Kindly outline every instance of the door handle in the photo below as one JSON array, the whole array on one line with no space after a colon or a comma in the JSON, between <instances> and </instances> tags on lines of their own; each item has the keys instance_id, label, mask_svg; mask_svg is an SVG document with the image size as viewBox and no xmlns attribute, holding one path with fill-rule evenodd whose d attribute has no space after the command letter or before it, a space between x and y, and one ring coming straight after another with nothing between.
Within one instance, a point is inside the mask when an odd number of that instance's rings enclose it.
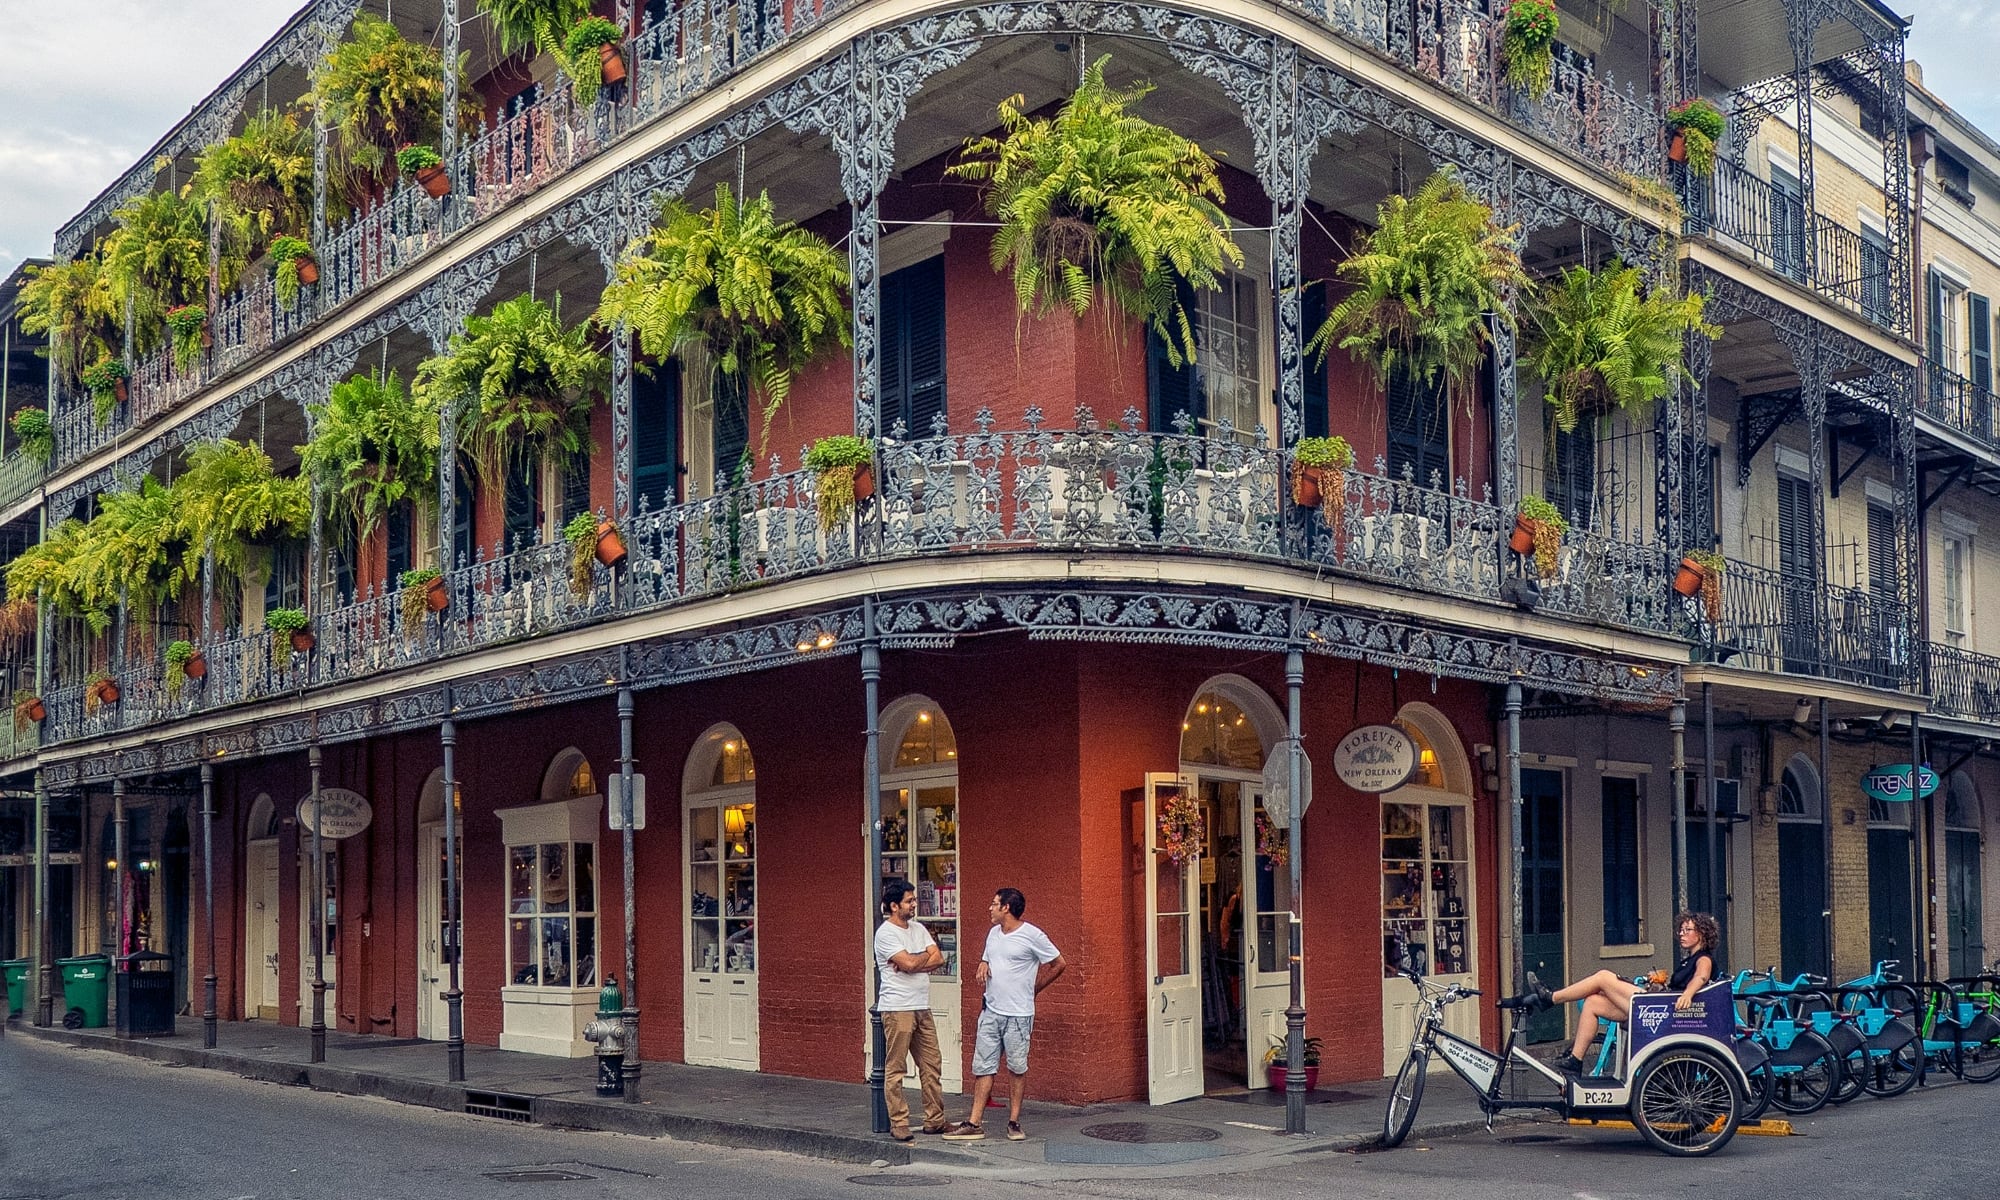
<instances>
[{"instance_id":1,"label":"door handle","mask_svg":"<svg viewBox=\"0 0 2000 1200\"><path fill-rule=\"evenodd\" d=\"M1163 992L1160 997L1161 1001L1161 1009L1162 1015L1169 1011L1169 997Z\"/></svg>"}]
</instances>

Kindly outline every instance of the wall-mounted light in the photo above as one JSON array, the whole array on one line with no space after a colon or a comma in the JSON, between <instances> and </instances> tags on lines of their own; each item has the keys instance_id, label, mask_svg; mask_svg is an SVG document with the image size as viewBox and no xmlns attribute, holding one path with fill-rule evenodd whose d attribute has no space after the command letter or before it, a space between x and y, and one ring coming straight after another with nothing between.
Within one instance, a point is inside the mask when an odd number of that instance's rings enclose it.
<instances>
[{"instance_id":1,"label":"wall-mounted light","mask_svg":"<svg viewBox=\"0 0 2000 1200\"><path fill-rule=\"evenodd\" d=\"M1793 724L1803 727L1809 723L1812 711L1812 702L1807 698L1801 696L1796 703L1792 716Z\"/></svg>"}]
</instances>

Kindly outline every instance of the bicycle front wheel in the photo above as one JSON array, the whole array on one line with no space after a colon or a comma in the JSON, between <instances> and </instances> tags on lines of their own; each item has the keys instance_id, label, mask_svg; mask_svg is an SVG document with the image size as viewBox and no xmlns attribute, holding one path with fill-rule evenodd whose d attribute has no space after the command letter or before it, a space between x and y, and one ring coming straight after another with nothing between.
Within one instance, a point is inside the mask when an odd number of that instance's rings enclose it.
<instances>
[{"instance_id":1,"label":"bicycle front wheel","mask_svg":"<svg viewBox=\"0 0 2000 1200\"><path fill-rule=\"evenodd\" d=\"M1776 1059L1789 1065L1777 1068L1776 1087L1773 1104L1791 1115L1807 1115L1825 1106L1839 1086L1843 1069L1838 1055L1828 1040L1808 1030L1799 1034L1793 1046Z\"/></svg>"},{"instance_id":2,"label":"bicycle front wheel","mask_svg":"<svg viewBox=\"0 0 2000 1200\"><path fill-rule=\"evenodd\" d=\"M1398 1073L1386 1108L1382 1140L1384 1148L1398 1147L1407 1137L1413 1125L1422 1096L1427 1070L1428 1052L1413 1047Z\"/></svg>"},{"instance_id":3,"label":"bicycle front wheel","mask_svg":"<svg viewBox=\"0 0 2000 1200\"><path fill-rule=\"evenodd\" d=\"M1750 1090L1746 1097L1746 1106L1741 1117L1742 1122L1754 1122L1759 1120L1772 1103L1776 1092L1776 1077L1768 1059L1746 1072L1750 1083Z\"/></svg>"}]
</instances>

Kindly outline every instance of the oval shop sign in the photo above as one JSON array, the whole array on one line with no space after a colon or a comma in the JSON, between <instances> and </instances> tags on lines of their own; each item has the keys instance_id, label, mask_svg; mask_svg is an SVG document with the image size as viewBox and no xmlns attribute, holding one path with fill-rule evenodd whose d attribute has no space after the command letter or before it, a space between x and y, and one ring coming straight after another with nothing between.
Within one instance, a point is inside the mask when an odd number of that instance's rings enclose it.
<instances>
[{"instance_id":1,"label":"oval shop sign","mask_svg":"<svg viewBox=\"0 0 2000 1200\"><path fill-rule=\"evenodd\" d=\"M1862 791L1871 798L1885 802L1910 802L1913 798L1910 794L1910 768L1908 763L1873 767L1861 777ZM1929 766L1920 768L1918 779L1920 797L1928 797L1936 791L1939 778Z\"/></svg>"},{"instance_id":2,"label":"oval shop sign","mask_svg":"<svg viewBox=\"0 0 2000 1200\"><path fill-rule=\"evenodd\" d=\"M344 839L364 831L372 821L372 807L365 797L351 790L340 788L322 788L319 793L321 820L320 834L325 839ZM297 812L299 826L308 836L313 830L313 797L310 792L299 801Z\"/></svg>"},{"instance_id":3,"label":"oval shop sign","mask_svg":"<svg viewBox=\"0 0 2000 1200\"><path fill-rule=\"evenodd\" d=\"M1354 729L1340 741L1333 752L1332 761L1337 777L1348 786L1362 792L1379 793L1394 790L1408 781L1417 766L1417 751L1413 741L1402 729L1387 725L1369 725Z\"/></svg>"}]
</instances>

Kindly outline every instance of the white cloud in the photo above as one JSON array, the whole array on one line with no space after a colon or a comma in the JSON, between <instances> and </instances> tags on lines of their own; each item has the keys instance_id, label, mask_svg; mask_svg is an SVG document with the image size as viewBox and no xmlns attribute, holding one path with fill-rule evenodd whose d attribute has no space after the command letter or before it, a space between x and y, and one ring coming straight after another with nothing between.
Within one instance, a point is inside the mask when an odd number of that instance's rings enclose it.
<instances>
[{"instance_id":1,"label":"white cloud","mask_svg":"<svg viewBox=\"0 0 2000 1200\"><path fill-rule=\"evenodd\" d=\"M1895 6L1913 19L1906 52L1910 58L1922 64L1926 88L1991 137L2000 138L2000 76L1994 72L1995 25L2000 9L1992 0L1894 0Z\"/></svg>"}]
</instances>

